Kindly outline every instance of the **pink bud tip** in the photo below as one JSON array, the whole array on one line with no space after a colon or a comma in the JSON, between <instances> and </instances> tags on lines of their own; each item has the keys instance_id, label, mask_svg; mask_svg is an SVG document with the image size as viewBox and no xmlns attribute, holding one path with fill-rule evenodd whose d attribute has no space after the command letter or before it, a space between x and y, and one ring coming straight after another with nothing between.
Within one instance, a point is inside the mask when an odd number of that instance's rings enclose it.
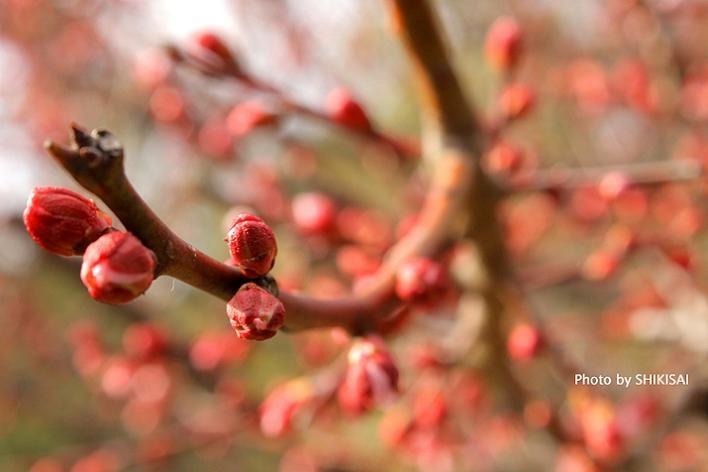
<instances>
[{"instance_id":1,"label":"pink bud tip","mask_svg":"<svg viewBox=\"0 0 708 472\"><path fill-rule=\"evenodd\" d=\"M92 200L88 199L77 193L67 189L54 187L40 187L34 189L30 195L23 217L26 228L33 240L47 251L64 256L81 255L87 246L94 241L111 226L111 219L100 211Z\"/></svg>"},{"instance_id":2,"label":"pink bud tip","mask_svg":"<svg viewBox=\"0 0 708 472\"><path fill-rule=\"evenodd\" d=\"M329 93L326 106L327 111L331 119L338 123L350 128L362 131L370 131L372 127L371 123L364 109L354 98L348 89L338 88Z\"/></svg>"},{"instance_id":3,"label":"pink bud tip","mask_svg":"<svg viewBox=\"0 0 708 472\"><path fill-rule=\"evenodd\" d=\"M245 283L227 304L227 314L233 328L241 338L255 340L263 340L273 337L284 323L285 309L280 300L269 292L254 283Z\"/></svg>"},{"instance_id":4,"label":"pink bud tip","mask_svg":"<svg viewBox=\"0 0 708 472\"><path fill-rule=\"evenodd\" d=\"M240 213L232 223L226 238L232 258L240 267L245 276L253 278L264 275L270 271L274 263L277 252L277 245L274 233L271 229L262 219L247 213Z\"/></svg>"},{"instance_id":5,"label":"pink bud tip","mask_svg":"<svg viewBox=\"0 0 708 472\"><path fill-rule=\"evenodd\" d=\"M144 246L136 237L129 233L115 231L102 236L89 246L86 250L81 270L81 279L93 298L104 303L117 304L126 303L136 298L147 290L153 281L156 264L156 258L153 252Z\"/></svg>"}]
</instances>

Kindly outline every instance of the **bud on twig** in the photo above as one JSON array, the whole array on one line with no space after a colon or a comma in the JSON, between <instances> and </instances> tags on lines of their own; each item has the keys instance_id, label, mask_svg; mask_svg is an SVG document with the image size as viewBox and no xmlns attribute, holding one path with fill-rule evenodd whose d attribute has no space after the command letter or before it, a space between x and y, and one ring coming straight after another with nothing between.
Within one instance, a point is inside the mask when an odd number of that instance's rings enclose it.
<instances>
[{"instance_id":1,"label":"bud on twig","mask_svg":"<svg viewBox=\"0 0 708 472\"><path fill-rule=\"evenodd\" d=\"M340 405L344 410L352 414L359 414L369 410L376 405L390 402L398 392L398 383L399 373L390 354L380 338L367 338L356 341L349 351L347 371L338 391L338 397Z\"/></svg>"},{"instance_id":2,"label":"bud on twig","mask_svg":"<svg viewBox=\"0 0 708 472\"><path fill-rule=\"evenodd\" d=\"M81 279L93 298L104 303L116 304L127 303L143 293L149 288L153 280L156 263L156 258L152 251L146 248L136 237L129 233L116 231L104 235L87 247L81 269Z\"/></svg>"},{"instance_id":3,"label":"bud on twig","mask_svg":"<svg viewBox=\"0 0 708 472\"><path fill-rule=\"evenodd\" d=\"M38 187L32 191L23 215L25 225L32 239L39 245L48 251L63 256L81 255L88 245L100 237L112 224L110 217L102 213L91 199L86 198L77 193L67 189L55 187Z\"/></svg>"},{"instance_id":4,"label":"bud on twig","mask_svg":"<svg viewBox=\"0 0 708 472\"><path fill-rule=\"evenodd\" d=\"M284 323L285 309L280 300L269 292L254 283L245 283L227 304L227 314L233 328L241 338L255 340L263 340L273 337Z\"/></svg>"},{"instance_id":5,"label":"bud on twig","mask_svg":"<svg viewBox=\"0 0 708 472\"><path fill-rule=\"evenodd\" d=\"M232 258L240 267L244 275L253 278L264 275L270 271L274 263L277 252L277 245L275 237L269 226L260 218L247 213L241 213L234 220L227 234L226 238Z\"/></svg>"}]
</instances>

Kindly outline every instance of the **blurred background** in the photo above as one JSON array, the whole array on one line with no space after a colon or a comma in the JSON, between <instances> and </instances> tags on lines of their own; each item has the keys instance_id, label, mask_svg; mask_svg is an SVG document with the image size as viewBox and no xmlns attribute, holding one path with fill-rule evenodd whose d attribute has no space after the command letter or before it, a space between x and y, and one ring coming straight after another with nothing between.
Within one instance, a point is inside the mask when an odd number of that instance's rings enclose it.
<instances>
[{"instance_id":1,"label":"blurred background","mask_svg":"<svg viewBox=\"0 0 708 472\"><path fill-rule=\"evenodd\" d=\"M574 415L589 393L565 383L544 358L523 367L522 380L537 397L521 419L496 402L503 395L480 374L459 330L466 299L417 318L390 343L402 373L402 399L392 407L350 421L329 401L301 410L279 406L284 428L259 420L259 404L274 387L294 378L322 379L349 342L338 330L279 335L264 344L241 341L231 333L222 302L170 278L159 278L146 295L126 306L102 305L90 299L78 276L80 260L49 255L31 242L22 223L22 211L33 186L66 186L87 195L43 151L45 139L67 142L70 122L110 129L125 145L127 174L148 203L181 237L219 260L229 257L223 239L234 209L250 208L269 222L278 236L279 254L274 273L281 285L325 297L346 294L353 280L372 272L402 229L396 225L418 209L425 189L426 166L395 159L389 150L329 124L281 109L280 94L316 110L325 110L329 91L345 86L362 105L378 129L409 143L419 134L419 115L408 60L391 32L384 0L203 0L199 2L144 0L0 0L0 323L0 471L196 470L291 471L602 470L588 458L632 454L643 470L708 470L708 426L706 422L705 359L708 348L708 302L706 298L705 182L699 176L708 159L708 4L689 0L575 0L433 1L448 38L452 59L479 114L492 122L504 111L498 99L508 85L521 82L533 92L533 106L507 127L486 156L490 170L527 185L536 176L566 175L570 167L583 184L544 186L510 195L502 211L514 264L528 277L531 300L564 355L593 373L690 372L691 387L603 388L604 398L592 403L595 416L612 419L618 431L584 426ZM188 46L195 33L206 31L222 36L246 71L278 89L278 94L255 91L236 82L210 77L170 60L166 45ZM524 30L524 56L513 74L501 74L485 60L485 36L492 22L512 15ZM337 238L303 233L293 218L292 200L305 192L327 195L337 208ZM427 413L442 400L416 400L422 378L439 392L450 417L444 428L400 441L395 426ZM278 116L275 124L234 132L233 107L254 99ZM583 440L559 447L541 430L557 407ZM457 281L474 277L470 242L462 242L449 260ZM456 351L455 363L443 373L427 373L420 365L441 348Z\"/></svg>"}]
</instances>

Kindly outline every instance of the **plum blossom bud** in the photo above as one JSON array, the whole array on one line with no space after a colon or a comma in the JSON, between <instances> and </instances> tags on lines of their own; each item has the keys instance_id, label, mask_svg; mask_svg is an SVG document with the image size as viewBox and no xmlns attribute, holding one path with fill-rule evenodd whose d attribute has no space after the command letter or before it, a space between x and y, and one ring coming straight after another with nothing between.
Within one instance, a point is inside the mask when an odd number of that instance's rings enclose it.
<instances>
[{"instance_id":1,"label":"plum blossom bud","mask_svg":"<svg viewBox=\"0 0 708 472\"><path fill-rule=\"evenodd\" d=\"M240 266L241 270L245 276L253 278L265 275L273 266L277 252L277 244L273 231L262 219L248 213L239 213L233 221L226 238L233 261Z\"/></svg>"},{"instance_id":2,"label":"plum blossom bud","mask_svg":"<svg viewBox=\"0 0 708 472\"><path fill-rule=\"evenodd\" d=\"M338 391L338 399L341 407L347 412L354 415L362 413L369 410L378 404L388 403L397 395L399 373L390 354L380 338L364 338L356 341L352 346L348 355L348 367Z\"/></svg>"},{"instance_id":3,"label":"plum blossom bud","mask_svg":"<svg viewBox=\"0 0 708 472\"><path fill-rule=\"evenodd\" d=\"M350 128L361 131L371 131L372 127L371 123L366 113L361 105L355 100L350 91L344 88L338 88L331 91L328 96L326 106L327 112L331 119L338 123Z\"/></svg>"},{"instance_id":4,"label":"plum blossom bud","mask_svg":"<svg viewBox=\"0 0 708 472\"><path fill-rule=\"evenodd\" d=\"M582 274L586 279L594 281L603 281L609 278L616 273L620 266L621 261L621 255L611 250L600 248L589 255L584 262L582 268Z\"/></svg>"},{"instance_id":5,"label":"plum blossom bud","mask_svg":"<svg viewBox=\"0 0 708 472\"><path fill-rule=\"evenodd\" d=\"M510 70L516 65L520 56L522 45L522 31L520 26L514 18L510 17L500 17L491 26L487 33L485 43L485 52L487 59L492 66L501 70Z\"/></svg>"},{"instance_id":6,"label":"plum blossom bud","mask_svg":"<svg viewBox=\"0 0 708 472\"><path fill-rule=\"evenodd\" d=\"M600 195L608 201L612 201L617 199L629 189L632 183L628 176L622 172L618 171L614 171L606 174L602 177L598 185L598 191Z\"/></svg>"},{"instance_id":7,"label":"plum blossom bud","mask_svg":"<svg viewBox=\"0 0 708 472\"><path fill-rule=\"evenodd\" d=\"M499 107L502 117L507 121L519 118L527 114L533 107L535 103L535 94L531 88L524 84L517 83L507 86L502 92L499 99Z\"/></svg>"},{"instance_id":8,"label":"plum blossom bud","mask_svg":"<svg viewBox=\"0 0 708 472\"><path fill-rule=\"evenodd\" d=\"M165 353L168 347L168 341L167 336L163 329L151 323L136 323L129 326L125 331L122 338L122 342L124 350L130 357L141 359L148 359L160 356Z\"/></svg>"},{"instance_id":9,"label":"plum blossom bud","mask_svg":"<svg viewBox=\"0 0 708 472\"><path fill-rule=\"evenodd\" d=\"M227 116L226 121L226 126L232 136L237 137L245 136L257 128L275 124L278 120L278 115L267 109L259 102L254 100L250 100L241 103L233 107Z\"/></svg>"},{"instance_id":10,"label":"plum blossom bud","mask_svg":"<svg viewBox=\"0 0 708 472\"><path fill-rule=\"evenodd\" d=\"M217 75L226 74L239 75L241 72L239 65L233 53L221 37L209 31L195 34L187 43L186 48L186 52L197 62L197 66L205 73L211 75Z\"/></svg>"},{"instance_id":11,"label":"plum blossom bud","mask_svg":"<svg viewBox=\"0 0 708 472\"><path fill-rule=\"evenodd\" d=\"M504 178L510 178L522 171L525 166L526 157L523 150L514 145L502 141L495 144L483 157L482 164L486 171L496 176Z\"/></svg>"},{"instance_id":12,"label":"plum blossom bud","mask_svg":"<svg viewBox=\"0 0 708 472\"><path fill-rule=\"evenodd\" d=\"M93 201L67 189L54 187L39 187L34 189L30 195L23 217L26 228L33 240L47 251L64 256L81 255L88 245L100 237L111 225L111 219L100 211Z\"/></svg>"},{"instance_id":13,"label":"plum blossom bud","mask_svg":"<svg viewBox=\"0 0 708 472\"><path fill-rule=\"evenodd\" d=\"M156 258L153 252L144 246L136 237L129 233L115 231L102 236L89 246L86 250L81 270L81 279L93 298L104 303L119 304L131 301L146 291L153 281L156 264Z\"/></svg>"},{"instance_id":14,"label":"plum blossom bud","mask_svg":"<svg viewBox=\"0 0 708 472\"><path fill-rule=\"evenodd\" d=\"M530 324L522 323L513 328L509 336L507 346L510 357L515 360L526 361L531 359L536 355L543 345L543 341L539 329Z\"/></svg>"},{"instance_id":15,"label":"plum blossom bud","mask_svg":"<svg viewBox=\"0 0 708 472\"><path fill-rule=\"evenodd\" d=\"M245 283L227 304L227 314L233 328L241 338L255 340L263 340L273 337L284 323L285 309L280 300L269 292L254 283Z\"/></svg>"},{"instance_id":16,"label":"plum blossom bud","mask_svg":"<svg viewBox=\"0 0 708 472\"><path fill-rule=\"evenodd\" d=\"M395 289L398 297L405 301L427 306L444 297L450 286L449 279L443 266L429 258L419 257L406 262L399 269L396 275L396 282Z\"/></svg>"},{"instance_id":17,"label":"plum blossom bud","mask_svg":"<svg viewBox=\"0 0 708 472\"><path fill-rule=\"evenodd\" d=\"M314 387L310 379L306 378L296 378L285 383L275 388L267 395L260 407L260 427L263 434L269 437L278 437L283 435L290 429L294 415L314 397L315 392Z\"/></svg>"},{"instance_id":18,"label":"plum blossom bud","mask_svg":"<svg viewBox=\"0 0 708 472\"><path fill-rule=\"evenodd\" d=\"M437 385L423 384L416 394L413 406L413 414L417 427L425 429L433 429L438 427L444 420L448 412L448 404L441 386Z\"/></svg>"},{"instance_id":19,"label":"plum blossom bud","mask_svg":"<svg viewBox=\"0 0 708 472\"><path fill-rule=\"evenodd\" d=\"M299 194L293 199L292 206L292 215L295 225L303 232L309 234L324 234L332 230L336 222L337 210L335 205L331 198L326 195L319 193L312 192Z\"/></svg>"}]
</instances>

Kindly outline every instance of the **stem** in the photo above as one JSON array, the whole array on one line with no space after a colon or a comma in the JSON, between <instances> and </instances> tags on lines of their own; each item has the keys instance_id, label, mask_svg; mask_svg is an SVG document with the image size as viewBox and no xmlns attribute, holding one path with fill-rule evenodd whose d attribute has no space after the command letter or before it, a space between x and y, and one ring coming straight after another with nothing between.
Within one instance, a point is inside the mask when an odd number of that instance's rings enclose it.
<instances>
[{"instance_id":1,"label":"stem","mask_svg":"<svg viewBox=\"0 0 708 472\"><path fill-rule=\"evenodd\" d=\"M80 184L103 200L130 232L140 239L143 244L154 252L158 261L155 276L168 275L228 301L241 286L251 280L242 275L238 269L222 263L197 250L179 237L159 218L134 189L125 174L123 166L123 150L112 135L104 131L94 131L89 134L77 126L73 126L74 149L66 148L51 142L47 143L47 150ZM270 284L263 278L257 282L265 286Z\"/></svg>"},{"instance_id":2,"label":"stem","mask_svg":"<svg viewBox=\"0 0 708 472\"><path fill-rule=\"evenodd\" d=\"M518 192L557 189L571 189L584 186L598 184L604 176L610 173L619 173L625 175L631 185L642 186L660 185L664 183L697 179L703 177L703 171L699 163L688 161L657 161L629 164L622 166L599 166L584 168L561 168L540 170L518 182L511 182L510 190Z\"/></svg>"}]
</instances>

